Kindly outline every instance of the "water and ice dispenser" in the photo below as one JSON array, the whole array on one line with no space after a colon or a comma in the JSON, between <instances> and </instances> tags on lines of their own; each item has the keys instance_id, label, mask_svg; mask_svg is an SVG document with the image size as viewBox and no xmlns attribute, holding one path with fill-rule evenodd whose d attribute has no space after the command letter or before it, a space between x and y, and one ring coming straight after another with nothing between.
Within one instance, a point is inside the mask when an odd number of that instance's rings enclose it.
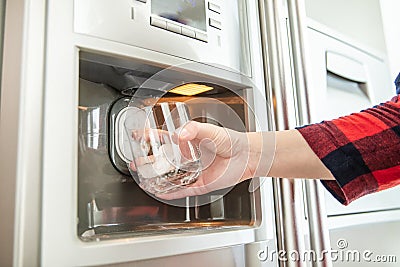
<instances>
[{"instance_id":1,"label":"water and ice dispenser","mask_svg":"<svg viewBox=\"0 0 400 267\"><path fill-rule=\"evenodd\" d=\"M197 73L192 66L169 67L120 57L84 52L80 52L79 68L78 143L78 236L85 241L140 235L170 233L184 230L188 231L229 227L252 227L256 222L256 191L249 190L250 182L244 182L232 188L212 192L206 195L165 202L145 192L135 181L137 173L129 169L129 164L133 159L126 142L129 137L124 129L125 115L133 98L140 97L142 102L153 101L156 94L158 103L175 102L183 102L193 120L215 124L239 131L254 130L254 116L251 110L252 88L244 79L242 84L213 76ZM210 66L216 73L229 71ZM180 91L181 85L190 85Z\"/></svg>"}]
</instances>

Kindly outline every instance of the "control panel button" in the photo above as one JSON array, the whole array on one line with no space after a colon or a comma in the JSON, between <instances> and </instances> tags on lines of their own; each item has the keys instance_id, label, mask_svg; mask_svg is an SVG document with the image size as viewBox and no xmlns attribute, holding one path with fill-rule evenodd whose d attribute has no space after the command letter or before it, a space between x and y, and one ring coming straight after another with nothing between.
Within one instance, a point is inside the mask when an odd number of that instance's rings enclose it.
<instances>
[{"instance_id":1,"label":"control panel button","mask_svg":"<svg viewBox=\"0 0 400 267\"><path fill-rule=\"evenodd\" d=\"M182 35L189 36L187 37L195 38L196 36L196 35L195 31L184 27L182 27Z\"/></svg>"},{"instance_id":2,"label":"control panel button","mask_svg":"<svg viewBox=\"0 0 400 267\"><path fill-rule=\"evenodd\" d=\"M165 29L167 28L167 22L165 20L154 17L151 17L150 20L150 24L157 27Z\"/></svg>"},{"instance_id":3,"label":"control panel button","mask_svg":"<svg viewBox=\"0 0 400 267\"><path fill-rule=\"evenodd\" d=\"M196 39L206 42L208 41L207 34L200 32L196 32Z\"/></svg>"},{"instance_id":4,"label":"control panel button","mask_svg":"<svg viewBox=\"0 0 400 267\"><path fill-rule=\"evenodd\" d=\"M221 13L221 7L219 5L209 2L208 3L208 9L219 14Z\"/></svg>"},{"instance_id":5,"label":"control panel button","mask_svg":"<svg viewBox=\"0 0 400 267\"><path fill-rule=\"evenodd\" d=\"M221 22L211 18L209 20L209 24L210 26L218 29L221 30Z\"/></svg>"},{"instance_id":6,"label":"control panel button","mask_svg":"<svg viewBox=\"0 0 400 267\"><path fill-rule=\"evenodd\" d=\"M181 34L181 31L182 27L172 23L167 22L167 27L166 29L173 32Z\"/></svg>"}]
</instances>

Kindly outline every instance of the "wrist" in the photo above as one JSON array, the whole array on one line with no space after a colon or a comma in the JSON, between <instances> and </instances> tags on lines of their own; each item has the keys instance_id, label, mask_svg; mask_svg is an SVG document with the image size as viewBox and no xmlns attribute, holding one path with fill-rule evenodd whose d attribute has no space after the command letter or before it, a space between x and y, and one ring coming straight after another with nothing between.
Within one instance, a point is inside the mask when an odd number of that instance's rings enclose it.
<instances>
[{"instance_id":1,"label":"wrist","mask_svg":"<svg viewBox=\"0 0 400 267\"><path fill-rule=\"evenodd\" d=\"M267 176L271 168L274 159L275 153L275 132L254 132L250 133L247 133L248 143L248 161L249 177L245 177L246 179L250 178L257 177Z\"/></svg>"}]
</instances>

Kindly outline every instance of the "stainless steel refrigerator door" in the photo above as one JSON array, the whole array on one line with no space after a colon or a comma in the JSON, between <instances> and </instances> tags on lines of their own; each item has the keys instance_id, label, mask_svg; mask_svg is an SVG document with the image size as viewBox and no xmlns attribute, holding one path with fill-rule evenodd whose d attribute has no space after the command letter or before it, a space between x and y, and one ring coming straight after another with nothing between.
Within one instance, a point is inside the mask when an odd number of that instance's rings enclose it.
<instances>
[{"instance_id":1,"label":"stainless steel refrigerator door","mask_svg":"<svg viewBox=\"0 0 400 267\"><path fill-rule=\"evenodd\" d=\"M210 251L217 248L246 244L245 256L248 261L257 258L257 251L267 243L275 250L275 229L271 181L262 184L258 208L262 216L259 227L237 230L211 230L207 232L201 231L194 233L184 232L172 235L153 235L134 238L128 237L124 239L85 243L80 240L76 233L77 160L76 156L77 138L78 68L78 54L80 50L100 52L126 58L134 58L148 62L157 62L161 65L177 65L187 63L185 59L113 41L77 33L73 31L73 1L49 1L47 30L46 63L44 131L45 138L43 148L43 204L41 241L41 262L43 266L66 265L98 265L137 261L159 257L165 257L202 251ZM258 55L260 51L256 23L250 22L252 36L250 44L253 48L252 60L252 80L258 87L255 98L255 112L261 117L260 131L268 128L268 120L264 120L266 111L265 96L262 72L262 65ZM247 7L252 12L256 12L256 1L249 1ZM232 73L222 71L227 75L219 78L237 81ZM53 129L63 128L55 135ZM206 64L203 71L211 69Z\"/></svg>"}]
</instances>

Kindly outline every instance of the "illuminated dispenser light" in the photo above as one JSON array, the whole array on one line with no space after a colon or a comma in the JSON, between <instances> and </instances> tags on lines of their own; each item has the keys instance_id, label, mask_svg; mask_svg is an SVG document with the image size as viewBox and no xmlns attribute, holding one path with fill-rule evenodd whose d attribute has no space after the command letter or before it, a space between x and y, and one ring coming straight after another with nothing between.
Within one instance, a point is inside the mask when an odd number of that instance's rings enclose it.
<instances>
[{"instance_id":1,"label":"illuminated dispenser light","mask_svg":"<svg viewBox=\"0 0 400 267\"><path fill-rule=\"evenodd\" d=\"M213 88L213 87L208 86L199 84L191 83L187 84L185 84L181 86L179 86L169 91L176 94L178 94L187 96L191 96L206 92L214 89Z\"/></svg>"}]
</instances>

